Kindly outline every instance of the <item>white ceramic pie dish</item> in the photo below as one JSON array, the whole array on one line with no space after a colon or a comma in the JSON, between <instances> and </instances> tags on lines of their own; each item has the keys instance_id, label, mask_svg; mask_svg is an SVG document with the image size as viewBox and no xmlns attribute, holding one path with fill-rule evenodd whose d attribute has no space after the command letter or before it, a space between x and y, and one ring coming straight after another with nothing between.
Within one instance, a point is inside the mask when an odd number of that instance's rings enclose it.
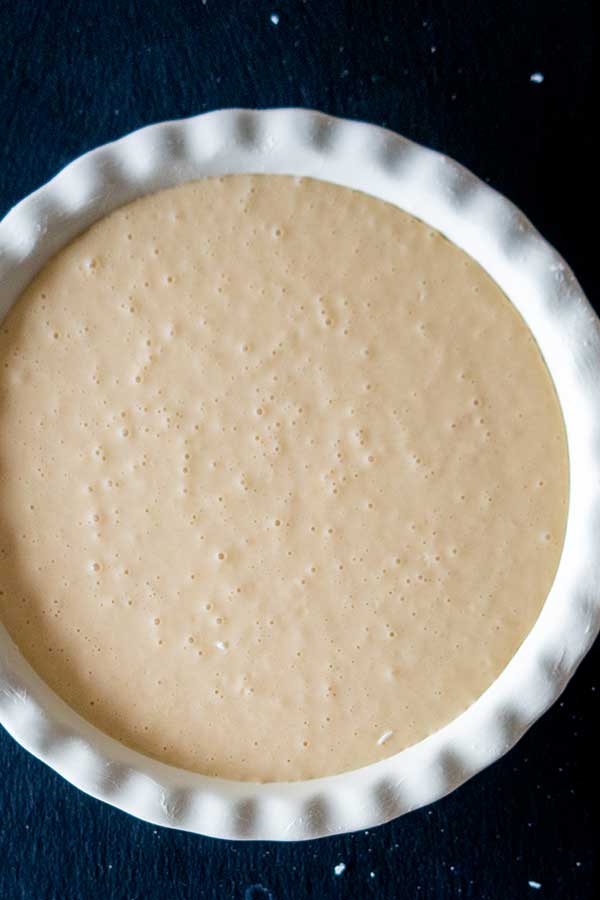
<instances>
[{"instance_id":1,"label":"white ceramic pie dish","mask_svg":"<svg viewBox=\"0 0 600 900\"><path fill-rule=\"evenodd\" d=\"M506 669L474 705L447 726L420 743L388 759L356 771L305 782L264 784L238 783L199 775L159 763L114 741L80 718L39 679L0 625L0 722L27 749L81 789L149 822L223 838L301 840L375 826L439 798L503 755L561 693L600 628L600 555L596 552L600 528L600 325L568 266L512 204L452 160L375 126L333 118L307 110L283 109L263 111L226 110L148 127L80 157L39 190L18 204L0 224L0 319L49 257L98 218L143 194L207 175L252 172L280 173L311 176L357 189L395 204L439 230L483 265L521 312L537 340L555 382L565 418L570 458L570 500L566 539L557 577L536 625Z\"/></svg>"}]
</instances>

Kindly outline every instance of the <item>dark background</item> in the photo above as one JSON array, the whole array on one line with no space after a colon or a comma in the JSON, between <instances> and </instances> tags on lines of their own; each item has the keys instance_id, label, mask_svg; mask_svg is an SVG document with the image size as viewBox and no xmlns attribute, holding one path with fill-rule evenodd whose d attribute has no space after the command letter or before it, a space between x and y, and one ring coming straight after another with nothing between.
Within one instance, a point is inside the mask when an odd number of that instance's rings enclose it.
<instances>
[{"instance_id":1,"label":"dark background","mask_svg":"<svg viewBox=\"0 0 600 900\"><path fill-rule=\"evenodd\" d=\"M594 35L592 0L441 0L437 2L313 0L149 0L134 2L63 0L0 0L0 215L79 154L145 124L227 106L307 106L384 125L456 158L517 203L572 265L593 303L598 301L593 245L599 238L584 219L599 177L596 145L592 143ZM593 725L598 718L600 646L594 647L560 701L508 756L443 801L373 831L298 845L228 843L153 827L82 795L0 732L0 900L294 900L335 898L425 900L587 900L600 895L599 816L595 800L598 756ZM337 877L333 866L342 861L347 870ZM541 84L529 80L538 71L545 77Z\"/></svg>"}]
</instances>

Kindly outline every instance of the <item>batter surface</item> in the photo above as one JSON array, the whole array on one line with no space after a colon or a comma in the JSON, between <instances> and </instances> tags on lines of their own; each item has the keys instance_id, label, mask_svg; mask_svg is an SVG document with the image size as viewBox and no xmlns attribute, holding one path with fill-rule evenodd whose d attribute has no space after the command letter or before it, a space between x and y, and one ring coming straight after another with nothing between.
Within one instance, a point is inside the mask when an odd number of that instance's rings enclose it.
<instances>
[{"instance_id":1,"label":"batter surface","mask_svg":"<svg viewBox=\"0 0 600 900\"><path fill-rule=\"evenodd\" d=\"M196 182L143 198L104 219L59 253L36 278L3 323L0 338L0 612L9 632L38 673L81 715L124 743L167 762L205 773L245 780L295 780L349 770L395 753L441 727L471 704L501 672L535 622L557 570L566 520L568 461L561 413L550 378L531 334L514 308L478 265L437 233L391 205L331 184L279 176L232 176Z\"/></svg>"}]
</instances>

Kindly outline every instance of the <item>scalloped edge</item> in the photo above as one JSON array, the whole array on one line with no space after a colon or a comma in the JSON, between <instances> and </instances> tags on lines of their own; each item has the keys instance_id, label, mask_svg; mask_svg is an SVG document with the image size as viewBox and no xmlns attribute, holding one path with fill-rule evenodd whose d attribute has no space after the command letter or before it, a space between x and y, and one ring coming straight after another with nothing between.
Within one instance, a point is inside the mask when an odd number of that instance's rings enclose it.
<instances>
[{"instance_id":1,"label":"scalloped edge","mask_svg":"<svg viewBox=\"0 0 600 900\"><path fill-rule=\"evenodd\" d=\"M565 543L555 582L535 626L502 674L469 709L435 734L396 755L356 771L304 782L261 784L224 781L164 765L118 743L79 717L40 680L0 625L0 721L20 744L85 792L148 822L221 838L255 840L302 840L373 827L439 799L503 755L559 696L600 629L600 558L596 552L600 523L600 429L599 424L600 324L570 269L515 206L454 161L383 128L300 109L249 110L233 109L152 125L81 156L11 210L0 225L0 319L48 258L101 216L143 194L206 175L253 172L311 176L362 191L391 202L436 228L480 263L519 309L532 331L548 364L563 408L570 458L570 501Z\"/></svg>"}]
</instances>

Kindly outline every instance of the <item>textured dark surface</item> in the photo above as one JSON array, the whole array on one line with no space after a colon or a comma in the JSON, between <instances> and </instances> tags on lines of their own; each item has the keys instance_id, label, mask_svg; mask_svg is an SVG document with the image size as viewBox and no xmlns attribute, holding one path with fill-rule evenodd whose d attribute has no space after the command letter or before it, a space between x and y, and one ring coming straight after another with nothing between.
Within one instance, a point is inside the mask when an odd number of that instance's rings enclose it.
<instances>
[{"instance_id":1,"label":"textured dark surface","mask_svg":"<svg viewBox=\"0 0 600 900\"><path fill-rule=\"evenodd\" d=\"M592 61L594 34L591 0L392 1L293 0L149 0L134 2L63 0L0 0L0 214L80 153L142 125L224 106L302 105L382 124L455 157L516 202L573 266L592 301L599 299L591 249L598 233L583 221L598 169L592 142ZM559 702L504 759L438 804L371 832L300 845L232 844L154 828L82 795L0 733L0 900L221 900L325 900L329 898L519 900L591 900L599 891L598 847L600 832L594 794L598 779L593 726L598 717L600 647L595 647ZM342 861L347 869L337 877L333 867ZM536 71L544 75L542 84L529 80Z\"/></svg>"}]
</instances>

